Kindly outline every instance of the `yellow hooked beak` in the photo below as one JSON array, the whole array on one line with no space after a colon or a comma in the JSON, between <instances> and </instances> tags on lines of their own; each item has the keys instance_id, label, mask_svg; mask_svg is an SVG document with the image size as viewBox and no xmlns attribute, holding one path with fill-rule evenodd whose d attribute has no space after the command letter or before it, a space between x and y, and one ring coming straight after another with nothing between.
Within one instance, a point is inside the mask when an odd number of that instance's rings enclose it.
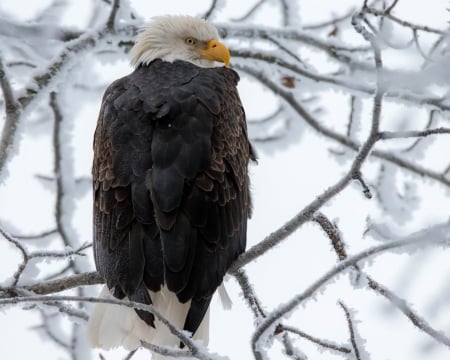
<instances>
[{"instance_id":1,"label":"yellow hooked beak","mask_svg":"<svg viewBox=\"0 0 450 360\"><path fill-rule=\"evenodd\" d=\"M222 43L216 40L210 40L207 45L206 49L201 51L201 56L206 59L220 62L224 63L225 67L228 67L230 62L230 53L227 47Z\"/></svg>"}]
</instances>

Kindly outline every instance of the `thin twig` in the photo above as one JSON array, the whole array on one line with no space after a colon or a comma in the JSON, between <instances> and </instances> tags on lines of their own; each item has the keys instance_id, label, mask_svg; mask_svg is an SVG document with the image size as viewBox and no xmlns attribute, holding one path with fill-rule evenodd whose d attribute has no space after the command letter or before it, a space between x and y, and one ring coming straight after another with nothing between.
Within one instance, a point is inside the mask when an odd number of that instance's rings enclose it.
<instances>
[{"instance_id":1,"label":"thin twig","mask_svg":"<svg viewBox=\"0 0 450 360\"><path fill-rule=\"evenodd\" d=\"M450 128L439 127L441 128L430 129L419 131L384 131L380 133L380 140L386 140L403 138L420 137L426 137L431 135L440 134L450 134Z\"/></svg>"},{"instance_id":2,"label":"thin twig","mask_svg":"<svg viewBox=\"0 0 450 360\"><path fill-rule=\"evenodd\" d=\"M355 121L355 109L356 97L353 95L351 95L350 100L350 110L349 119L347 127L347 131L346 134L348 138L352 137L352 131Z\"/></svg>"},{"instance_id":3,"label":"thin twig","mask_svg":"<svg viewBox=\"0 0 450 360\"><path fill-rule=\"evenodd\" d=\"M137 350L138 349L134 350L128 353L124 359L122 360L131 360L131 359L137 351Z\"/></svg>"},{"instance_id":4,"label":"thin twig","mask_svg":"<svg viewBox=\"0 0 450 360\"><path fill-rule=\"evenodd\" d=\"M420 330L426 333L438 342L450 348L450 338L444 335L443 331L438 331L431 327L427 321L408 306L406 302L391 291L386 287L382 285L368 276L366 276L370 288L374 290L379 294L383 296L393 305L398 309Z\"/></svg>"},{"instance_id":5,"label":"thin twig","mask_svg":"<svg viewBox=\"0 0 450 360\"><path fill-rule=\"evenodd\" d=\"M21 107L15 98L13 94L12 88L4 67L1 55L0 53L0 83L5 103L5 120L2 131L0 141L0 179L2 179L2 174L6 168L6 163L13 149L13 144L17 129Z\"/></svg>"},{"instance_id":6,"label":"thin twig","mask_svg":"<svg viewBox=\"0 0 450 360\"><path fill-rule=\"evenodd\" d=\"M256 12L260 6L264 4L267 1L265 0L259 0L254 6L249 9L249 11L242 16L241 17L232 19L233 22L242 22L246 20Z\"/></svg>"},{"instance_id":7,"label":"thin twig","mask_svg":"<svg viewBox=\"0 0 450 360\"><path fill-rule=\"evenodd\" d=\"M401 25L402 26L407 27L413 30L420 30L426 32L434 33L442 35L446 35L446 32L427 26L418 25L401 19L393 15L389 12L375 9L376 8L365 7L362 12L366 12L376 16L382 16L388 18L393 21Z\"/></svg>"},{"instance_id":8,"label":"thin twig","mask_svg":"<svg viewBox=\"0 0 450 360\"><path fill-rule=\"evenodd\" d=\"M425 127L425 130L429 130L433 124L435 119L435 114L438 112L434 109L429 112L429 116L428 121ZM411 145L401 151L404 153L406 153L411 151L421 142L423 138L421 137L420 137L414 141Z\"/></svg>"},{"instance_id":9,"label":"thin twig","mask_svg":"<svg viewBox=\"0 0 450 360\"><path fill-rule=\"evenodd\" d=\"M103 284L104 280L99 273L95 272L87 272L85 273L77 274L58 279L38 282L38 283L26 285L19 288L31 292L43 295L55 293L70 289L75 288L82 286L94 285ZM14 292L14 288L4 288L3 291L8 292ZM4 297L6 296L0 294L0 298Z\"/></svg>"},{"instance_id":10,"label":"thin twig","mask_svg":"<svg viewBox=\"0 0 450 360\"><path fill-rule=\"evenodd\" d=\"M370 288L378 294L383 296L395 307L405 314L415 326L429 335L440 343L450 347L450 339L440 332L435 330L428 324L426 320L416 313L408 306L404 300L399 297L387 288L373 279L365 273L356 265L354 267L357 272L359 277L364 276ZM319 223L324 229L331 241L335 252L337 255L340 261L347 259L347 254L341 250L345 248L345 244L336 225L331 223L322 213ZM427 238L427 236L423 236L423 238Z\"/></svg>"},{"instance_id":11,"label":"thin twig","mask_svg":"<svg viewBox=\"0 0 450 360\"><path fill-rule=\"evenodd\" d=\"M237 280L240 286L244 296L253 312L255 319L260 319L266 317L265 312L262 307L251 286L247 274L243 269L240 269L232 274Z\"/></svg>"},{"instance_id":12,"label":"thin twig","mask_svg":"<svg viewBox=\"0 0 450 360\"><path fill-rule=\"evenodd\" d=\"M57 234L58 231L56 229L52 229L52 230L45 231L41 233L37 234L29 235L19 235L15 234L14 237L21 240L30 240L41 239L48 236L52 235Z\"/></svg>"},{"instance_id":13,"label":"thin twig","mask_svg":"<svg viewBox=\"0 0 450 360\"><path fill-rule=\"evenodd\" d=\"M98 298L82 296L35 295L30 296L16 297L13 298L0 299L0 305L16 304L23 303L31 303L60 302L64 301L81 303L82 302L101 303L124 306L152 313L162 324L168 328L170 332L186 345L190 351L191 355L201 360L213 360L215 357L210 356L205 349L199 347L185 332L180 330L172 324L152 305L148 305L136 302L116 299L117 298Z\"/></svg>"},{"instance_id":14,"label":"thin twig","mask_svg":"<svg viewBox=\"0 0 450 360\"><path fill-rule=\"evenodd\" d=\"M355 332L353 322L353 320L349 311L342 301L339 301L338 303L344 311L346 318L350 335L350 338L353 349L353 351L356 360L361 360L360 352L359 351L357 341L356 343Z\"/></svg>"},{"instance_id":15,"label":"thin twig","mask_svg":"<svg viewBox=\"0 0 450 360\"><path fill-rule=\"evenodd\" d=\"M390 6L384 10L385 15L386 14L389 14L394 8L397 4L398 4L399 0L394 0Z\"/></svg>"},{"instance_id":16,"label":"thin twig","mask_svg":"<svg viewBox=\"0 0 450 360\"><path fill-rule=\"evenodd\" d=\"M370 85L354 82L339 76L333 76L316 73L285 61L284 59L272 53L267 53L263 51L239 50L234 50L231 51L233 57L248 59L248 58L262 61L271 65L279 67L284 71L289 70L301 76L303 76L316 82L324 82L335 86L341 89L360 92L369 95L373 95L376 91L374 87ZM386 89L385 97L392 99L398 99L415 104L424 105L437 108L441 110L450 111L450 106L442 102L445 99L441 97L425 97L409 93L397 88L399 84L386 83L386 87L389 85L390 89ZM264 75L260 72L250 69L252 73ZM363 70L374 70L366 66ZM241 65L237 64L237 68L246 68ZM348 64L353 67L356 64Z\"/></svg>"},{"instance_id":17,"label":"thin twig","mask_svg":"<svg viewBox=\"0 0 450 360\"><path fill-rule=\"evenodd\" d=\"M351 349L345 346L340 346L329 341L326 341L313 336L306 333L296 328L289 326L283 325L282 324L281 329L298 335L322 347L346 354L351 353Z\"/></svg>"},{"instance_id":18,"label":"thin twig","mask_svg":"<svg viewBox=\"0 0 450 360\"><path fill-rule=\"evenodd\" d=\"M62 144L61 137L61 128L63 120L63 116L57 100L57 95L55 92L51 92L50 97L50 106L53 112L54 118L53 144L54 156L54 171L56 182L56 192L55 215L55 219L57 227L57 230L65 246L70 246L71 244L69 237L66 232L62 219L63 215L63 210L62 203L64 194L63 175L61 170L63 158L61 148Z\"/></svg>"},{"instance_id":19,"label":"thin twig","mask_svg":"<svg viewBox=\"0 0 450 360\"><path fill-rule=\"evenodd\" d=\"M218 4L221 1L219 0L212 0L211 4L209 8L205 14L204 13L203 18L207 20L210 19L214 12L217 10Z\"/></svg>"},{"instance_id":20,"label":"thin twig","mask_svg":"<svg viewBox=\"0 0 450 360\"><path fill-rule=\"evenodd\" d=\"M446 240L442 238L413 236L405 240L397 240L367 249L353 256L349 257L332 268L314 282L304 291L300 294L296 296L286 303L280 306L274 311L267 316L254 333L252 337L252 348L256 359L260 359L260 351L259 342L261 337L266 334L267 330L277 323L281 318L285 316L304 301L310 298L324 285L350 267L356 266L360 261L371 257L386 251L404 247L432 244L445 244Z\"/></svg>"},{"instance_id":21,"label":"thin twig","mask_svg":"<svg viewBox=\"0 0 450 360\"><path fill-rule=\"evenodd\" d=\"M307 360L307 357L299 352L294 346L287 332L284 332L282 336L282 342L285 348L285 354L294 360Z\"/></svg>"},{"instance_id":22,"label":"thin twig","mask_svg":"<svg viewBox=\"0 0 450 360\"><path fill-rule=\"evenodd\" d=\"M120 0L114 0L112 6L110 14L106 23L106 27L110 32L114 32L115 28L116 17L119 9L120 7Z\"/></svg>"},{"instance_id":23,"label":"thin twig","mask_svg":"<svg viewBox=\"0 0 450 360\"><path fill-rule=\"evenodd\" d=\"M355 9L354 8L350 8L348 12L343 15L335 17L331 20L322 22L317 24L304 25L301 29L308 30L315 30L323 28L328 26L335 25L340 22L344 21L351 17L355 11Z\"/></svg>"},{"instance_id":24,"label":"thin twig","mask_svg":"<svg viewBox=\"0 0 450 360\"><path fill-rule=\"evenodd\" d=\"M341 234L336 225L331 222L324 214L319 212L314 216L313 220L320 225L330 239L340 261L347 259L347 253L344 244L341 239Z\"/></svg>"}]
</instances>

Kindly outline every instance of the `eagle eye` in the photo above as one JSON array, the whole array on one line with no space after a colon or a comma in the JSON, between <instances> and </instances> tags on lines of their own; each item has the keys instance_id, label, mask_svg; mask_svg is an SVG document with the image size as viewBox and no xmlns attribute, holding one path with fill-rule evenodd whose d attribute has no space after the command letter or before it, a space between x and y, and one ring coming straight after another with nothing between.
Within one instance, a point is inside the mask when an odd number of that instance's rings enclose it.
<instances>
[{"instance_id":1,"label":"eagle eye","mask_svg":"<svg viewBox=\"0 0 450 360\"><path fill-rule=\"evenodd\" d=\"M189 45L195 45L196 43L196 39L192 38L193 37L189 37L185 39L185 42Z\"/></svg>"}]
</instances>

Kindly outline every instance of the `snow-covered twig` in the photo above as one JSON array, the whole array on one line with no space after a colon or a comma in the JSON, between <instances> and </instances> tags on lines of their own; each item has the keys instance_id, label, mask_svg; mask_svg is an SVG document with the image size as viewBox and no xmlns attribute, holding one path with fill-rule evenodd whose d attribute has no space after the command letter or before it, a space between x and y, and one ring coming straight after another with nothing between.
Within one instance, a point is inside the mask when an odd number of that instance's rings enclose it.
<instances>
[{"instance_id":1,"label":"snow-covered twig","mask_svg":"<svg viewBox=\"0 0 450 360\"><path fill-rule=\"evenodd\" d=\"M57 229L51 229L53 230L44 231L40 233L28 235L24 235L14 234L13 237L20 240L32 240L41 239L45 237L53 235L57 233Z\"/></svg>"},{"instance_id":2,"label":"snow-covered twig","mask_svg":"<svg viewBox=\"0 0 450 360\"><path fill-rule=\"evenodd\" d=\"M260 319L265 317L265 312L262 307L259 300L256 296L246 273L243 269L240 269L235 272L232 275L235 277L239 284L243 293L243 295L252 311L256 320L259 321Z\"/></svg>"},{"instance_id":3,"label":"snow-covered twig","mask_svg":"<svg viewBox=\"0 0 450 360\"><path fill-rule=\"evenodd\" d=\"M363 93L371 96L376 90L372 85L359 82L355 82L342 76L330 75L315 72L312 70L288 62L276 54L267 52L262 50L257 51L237 49L231 49L232 56L244 59L255 59L269 64L274 67L278 67L283 70L291 71L301 77L305 77L316 82L328 83L342 90L352 93ZM398 87L398 84L392 83L388 83L389 87L385 93L385 97L393 100L398 99L416 105L425 105L446 111L450 110L450 106L443 101L444 99L440 97L433 97L422 95L414 94ZM373 68L361 63L353 63L349 64L352 68L357 67L365 71L373 71ZM384 69L386 80L389 75L396 75ZM273 90L270 86L266 85L269 89ZM241 67L239 64L237 67Z\"/></svg>"},{"instance_id":4,"label":"snow-covered twig","mask_svg":"<svg viewBox=\"0 0 450 360\"><path fill-rule=\"evenodd\" d=\"M172 358L195 358L195 357L189 350L185 350L175 349L171 347L161 346L145 342L146 341L141 341L142 346L147 349L158 354L166 356Z\"/></svg>"},{"instance_id":5,"label":"snow-covered twig","mask_svg":"<svg viewBox=\"0 0 450 360\"><path fill-rule=\"evenodd\" d=\"M437 110L434 109L429 112L429 114L428 121L423 131L429 130L433 124L435 120L436 116ZM424 137L420 137L414 141L411 145L401 151L404 153L406 153L411 151L420 143L423 138Z\"/></svg>"},{"instance_id":6,"label":"snow-covered twig","mask_svg":"<svg viewBox=\"0 0 450 360\"><path fill-rule=\"evenodd\" d=\"M367 276L368 283L371 289L375 290L379 294L383 296L394 306L398 309L420 330L426 333L438 342L450 348L450 338L444 335L444 333L436 330L427 322L425 318L424 318L418 314L408 305L406 301L402 299L393 292L370 277Z\"/></svg>"},{"instance_id":7,"label":"snow-covered twig","mask_svg":"<svg viewBox=\"0 0 450 360\"><path fill-rule=\"evenodd\" d=\"M279 228L266 237L260 242L250 248L235 261L234 261L229 270L231 274L253 261L257 258L261 256L284 240L301 226L312 218L315 212L321 208L326 203L335 196L347 186L351 179L352 178L348 174L326 190L313 201L304 208L296 215Z\"/></svg>"},{"instance_id":8,"label":"snow-covered twig","mask_svg":"<svg viewBox=\"0 0 450 360\"><path fill-rule=\"evenodd\" d=\"M138 350L134 350L130 352L129 352L123 360L130 360L134 355L137 351Z\"/></svg>"},{"instance_id":9,"label":"snow-covered twig","mask_svg":"<svg viewBox=\"0 0 450 360\"><path fill-rule=\"evenodd\" d=\"M362 360L360 353L358 344L356 340L354 326L352 317L349 311L342 301L339 301L338 303L344 311L347 322L350 335L350 339L352 346L354 355L356 360Z\"/></svg>"},{"instance_id":10,"label":"snow-covered twig","mask_svg":"<svg viewBox=\"0 0 450 360\"><path fill-rule=\"evenodd\" d=\"M242 22L246 20L252 16L267 0L260 0L256 2L254 6L253 6L243 15L241 17L232 19L232 21L237 22L237 23Z\"/></svg>"},{"instance_id":11,"label":"snow-covered twig","mask_svg":"<svg viewBox=\"0 0 450 360\"><path fill-rule=\"evenodd\" d=\"M262 72L240 64L237 67L257 79L268 88L278 95L290 105L293 110L320 134L332 139L345 146L355 151L359 150L362 145L348 137L337 132L323 125L309 112L302 105L295 97L292 92L286 90L279 86ZM427 169L408 160L400 157L390 152L375 149L371 151L370 155L380 159L385 160L423 177L427 177L435 180L447 186L450 186L450 180L446 178L439 173L433 170Z\"/></svg>"},{"instance_id":12,"label":"snow-covered twig","mask_svg":"<svg viewBox=\"0 0 450 360\"><path fill-rule=\"evenodd\" d=\"M391 14L392 7L387 9L383 11L370 7L366 7L361 11L367 13L377 16L381 16L389 19L396 23L400 24L402 26L407 27L413 30L420 30L426 32L438 34L442 35L446 35L447 33L438 29L432 28L432 27L414 24L408 21L399 18ZM394 5L395 7L395 2Z\"/></svg>"},{"instance_id":13,"label":"snow-covered twig","mask_svg":"<svg viewBox=\"0 0 450 360\"><path fill-rule=\"evenodd\" d=\"M38 282L39 283L23 286L24 289L35 293L45 295L63 291L81 286L94 285L103 284L104 282L103 278L96 272L85 272L87 273L82 273L68 276L60 279Z\"/></svg>"},{"instance_id":14,"label":"snow-covered twig","mask_svg":"<svg viewBox=\"0 0 450 360\"><path fill-rule=\"evenodd\" d=\"M16 247L20 252L22 256L22 260L13 276L13 281L11 285L13 287L14 287L18 284L20 277L25 269L27 263L28 263L29 259L29 255L27 251L23 245L16 239L15 239L6 231L0 226L0 233L5 239Z\"/></svg>"},{"instance_id":15,"label":"snow-covered twig","mask_svg":"<svg viewBox=\"0 0 450 360\"><path fill-rule=\"evenodd\" d=\"M224 0L212 0L211 4L208 10L207 10L203 16L203 18L207 20L212 18L217 11L219 10L224 6L223 1Z\"/></svg>"},{"instance_id":16,"label":"snow-covered twig","mask_svg":"<svg viewBox=\"0 0 450 360\"><path fill-rule=\"evenodd\" d=\"M331 241L333 247L340 261L347 259L347 253L345 248L345 244L343 242L341 238L341 234L337 226L330 221L323 213L317 212L317 213L312 220L319 224Z\"/></svg>"},{"instance_id":17,"label":"snow-covered twig","mask_svg":"<svg viewBox=\"0 0 450 360\"><path fill-rule=\"evenodd\" d=\"M421 131L384 131L379 133L380 140L386 140L403 138L420 137L426 137L431 135L440 134L450 134L450 128L439 127L439 128L429 129Z\"/></svg>"},{"instance_id":18,"label":"snow-covered twig","mask_svg":"<svg viewBox=\"0 0 450 360\"><path fill-rule=\"evenodd\" d=\"M353 8L349 8L351 9L344 14L340 16L337 16L330 20L322 22L316 24L312 24L304 25L301 29L308 30L314 30L321 29L325 27L334 25L334 27L337 23L342 22L348 19L352 16L355 11L355 9Z\"/></svg>"},{"instance_id":19,"label":"snow-covered twig","mask_svg":"<svg viewBox=\"0 0 450 360\"><path fill-rule=\"evenodd\" d=\"M92 244L86 244L82 245L78 248L74 250L70 249L63 251L41 251L31 252L29 255L29 259L36 258L66 258L71 257L75 255L81 256L85 256L86 255L81 252L84 250L92 246Z\"/></svg>"},{"instance_id":20,"label":"snow-covered twig","mask_svg":"<svg viewBox=\"0 0 450 360\"><path fill-rule=\"evenodd\" d=\"M431 327L425 319L413 311L411 307L407 305L406 301L401 298L384 286L365 273L357 266L354 267L358 274L359 277L363 276L367 281L368 286L378 294L384 296L391 304L402 312L409 318L414 325L422 331L426 333L440 343L450 347L450 339L440 332ZM321 214L320 218L316 216L314 220L320 224L332 242L333 248L340 261L342 261L348 258L348 256L345 251L345 244L341 236L338 227L329 220L325 215ZM422 237L427 238L427 234L423 234Z\"/></svg>"},{"instance_id":21,"label":"snow-covered twig","mask_svg":"<svg viewBox=\"0 0 450 360\"><path fill-rule=\"evenodd\" d=\"M302 293L297 295L286 303L281 306L267 316L254 333L252 337L252 349L256 359L261 359L261 346L260 342L262 337L267 334L267 331L275 325L285 316L302 303L311 298L317 291L331 280L346 270L351 267L357 266L359 262L370 258L381 253L398 248L417 246L421 246L433 244L444 244L447 242L441 238L432 238L417 236L412 236L408 238L394 241L370 248L350 257L336 265L319 278L309 286Z\"/></svg>"},{"instance_id":22,"label":"snow-covered twig","mask_svg":"<svg viewBox=\"0 0 450 360\"><path fill-rule=\"evenodd\" d=\"M191 356L201 360L214 360L215 358L204 349L199 347L199 345L190 338L184 331L180 330L172 324L153 306L131 301L121 300L114 298L96 298L84 296L33 295L24 296L4 299L0 299L0 305L7 305L23 303L32 303L61 302L82 302L101 303L124 306L131 308L149 312L153 314L162 324L168 328L170 332L186 345L190 352Z\"/></svg>"},{"instance_id":23,"label":"snow-covered twig","mask_svg":"<svg viewBox=\"0 0 450 360\"><path fill-rule=\"evenodd\" d=\"M8 77L3 62L2 56L0 53L0 84L3 95L5 107L5 120L1 134L0 143L0 183L2 178L2 174L5 170L7 161L12 151L14 138L16 134L20 112L20 106L14 96L9 78Z\"/></svg>"},{"instance_id":24,"label":"snow-covered twig","mask_svg":"<svg viewBox=\"0 0 450 360\"><path fill-rule=\"evenodd\" d=\"M116 17L119 9L120 7L120 0L114 0L112 4L111 11L109 15L108 19L106 23L106 28L111 32L113 32L115 28Z\"/></svg>"},{"instance_id":25,"label":"snow-covered twig","mask_svg":"<svg viewBox=\"0 0 450 360\"><path fill-rule=\"evenodd\" d=\"M348 173L314 200L301 211L282 226L259 243L255 245L238 258L231 266L230 272L232 273L242 266L244 266L281 242L306 222L310 220L319 209L332 198L345 188L355 176L355 174L359 174L364 161L366 160L370 152L378 139L379 124L381 113L381 102L384 91L378 81L377 91L375 95L374 100L371 131L367 139L361 147L354 160ZM306 116L310 121L317 122L298 103L289 92L285 95L292 101L291 105L299 110L305 119ZM376 54L376 64L378 73L380 72L381 62L381 57ZM254 73L251 69L245 68L247 72ZM270 80L266 78L265 81L267 84ZM380 49L374 49L375 53Z\"/></svg>"},{"instance_id":26,"label":"snow-covered twig","mask_svg":"<svg viewBox=\"0 0 450 360\"><path fill-rule=\"evenodd\" d=\"M268 36L285 40L293 40L327 52L345 51L350 52L366 52L371 49L367 47L355 47L345 46L344 44L330 41L326 41L307 32L297 30L293 28L289 28L285 29L281 28L272 28L244 25L239 25L219 24L218 27L219 32L223 38L233 38L251 40L262 40L267 39Z\"/></svg>"},{"instance_id":27,"label":"snow-covered twig","mask_svg":"<svg viewBox=\"0 0 450 360\"><path fill-rule=\"evenodd\" d=\"M81 245L78 249L74 250L70 249L62 251L41 251L29 252L22 244L19 240L15 238L0 226L0 233L7 241L11 243L19 250L22 255L22 261L19 265L17 270L14 275L12 284L7 287L8 291L15 292L16 287L19 282L20 278L28 264L32 259L39 258L51 259L52 258L68 258L74 256L74 255L83 256L82 251L91 246L91 244L87 244ZM22 289L32 290L24 287Z\"/></svg>"},{"instance_id":28,"label":"snow-covered twig","mask_svg":"<svg viewBox=\"0 0 450 360\"><path fill-rule=\"evenodd\" d=\"M308 340L324 348L332 350L338 352L342 353L347 354L351 353L351 349L345 346L339 345L336 344L326 340L320 339L291 326L281 325L280 327L282 330L290 332Z\"/></svg>"},{"instance_id":29,"label":"snow-covered twig","mask_svg":"<svg viewBox=\"0 0 450 360\"><path fill-rule=\"evenodd\" d=\"M243 269L240 269L234 273L233 273L239 284L246 300L253 313L256 323L260 323L266 316L266 313L263 309L258 298L255 293L245 272ZM283 332L290 332L306 339L326 349L329 349L345 353L350 353L351 349L336 345L328 341L317 338L291 326L287 326L283 324L280 324L275 330L276 334ZM287 355L295 358L296 355L289 337L283 336L283 342Z\"/></svg>"}]
</instances>

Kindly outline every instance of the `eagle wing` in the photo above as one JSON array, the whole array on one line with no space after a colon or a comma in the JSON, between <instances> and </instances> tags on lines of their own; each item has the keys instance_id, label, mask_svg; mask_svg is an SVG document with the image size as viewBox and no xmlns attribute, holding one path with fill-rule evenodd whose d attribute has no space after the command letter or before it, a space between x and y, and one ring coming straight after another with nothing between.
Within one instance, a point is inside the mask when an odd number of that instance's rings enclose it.
<instances>
[{"instance_id":1,"label":"eagle wing","mask_svg":"<svg viewBox=\"0 0 450 360\"><path fill-rule=\"evenodd\" d=\"M207 309L212 295L221 282L230 264L245 250L247 220L251 210L247 166L252 154L247 135L245 116L236 88L238 77L234 71L223 68L203 69L186 62L169 63L157 60L112 84L105 93L94 140L93 180L94 184L94 249L97 268L117 297L127 296L132 300L150 304L151 300L147 290L158 291L163 283L177 296L180 302L192 301L184 329L195 332ZM153 317L138 311L139 316L149 324L153 324Z\"/></svg>"}]
</instances>

